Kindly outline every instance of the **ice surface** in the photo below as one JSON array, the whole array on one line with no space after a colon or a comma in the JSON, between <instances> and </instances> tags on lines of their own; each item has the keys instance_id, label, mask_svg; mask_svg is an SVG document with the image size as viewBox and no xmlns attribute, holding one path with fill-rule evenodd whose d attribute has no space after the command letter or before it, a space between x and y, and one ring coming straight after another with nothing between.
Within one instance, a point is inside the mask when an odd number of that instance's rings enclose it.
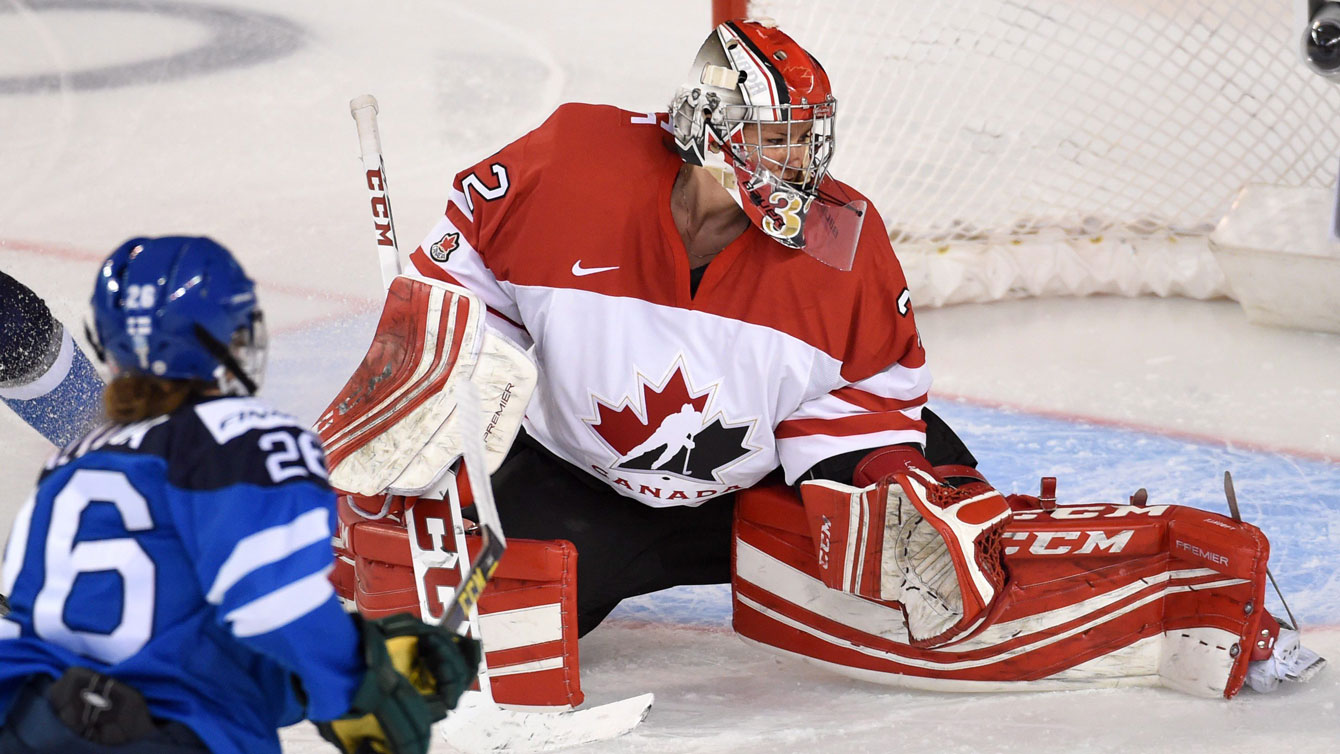
<instances>
[{"instance_id":1,"label":"ice surface","mask_svg":"<svg viewBox=\"0 0 1340 754\"><path fill-rule=\"evenodd\" d=\"M62 320L80 329L96 260L132 234L207 233L235 249L257 281L274 333L268 398L312 420L362 357L381 296L348 99L370 91L378 97L391 192L403 245L414 245L440 212L451 174L534 126L561 100L607 102L645 111L664 106L707 29L708 4L604 0L582 3L301 0L198 3L11 0L0 12L0 154L9 179L0 183L0 267L43 294ZM976 305L917 312L937 381L937 407L965 437L991 479L1005 491L1033 491L1043 473L1059 476L1062 501L1119 500L1146 486L1154 502L1181 502L1222 510L1222 471L1233 470L1244 515L1272 536L1272 567L1305 627L1305 644L1340 660L1340 337L1251 326L1233 302L1097 298ZM729 596L724 586L674 590L628 602L582 643L583 687L595 703L652 690L659 700L643 727L623 740L589 748L607 752L945 751L954 752L1334 751L1340 748L1340 672L1331 667L1312 684L1265 697L1246 692L1227 704L1155 689L981 696L907 692L854 682L746 645L729 633ZM0 532L5 532L49 447L6 411L0 416ZM305 724L284 732L288 752L330 751Z\"/></svg>"}]
</instances>

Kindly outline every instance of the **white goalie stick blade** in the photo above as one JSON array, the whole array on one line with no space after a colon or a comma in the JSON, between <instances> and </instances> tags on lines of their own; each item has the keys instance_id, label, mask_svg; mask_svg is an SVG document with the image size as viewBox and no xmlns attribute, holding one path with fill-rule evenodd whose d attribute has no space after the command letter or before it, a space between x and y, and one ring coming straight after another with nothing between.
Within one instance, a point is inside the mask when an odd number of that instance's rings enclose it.
<instances>
[{"instance_id":1,"label":"white goalie stick blade","mask_svg":"<svg viewBox=\"0 0 1340 754\"><path fill-rule=\"evenodd\" d=\"M614 738L630 731L644 720L653 702L653 694L646 694L589 708L556 712L519 711L500 708L489 694L487 662L481 662L480 692L468 691L442 725L443 735L453 747L467 753L501 751L549 751ZM463 573L463 584L457 590L445 620L456 631L465 629L452 623L467 615L477 637L479 631L476 610L478 590L465 588L473 580L480 590L491 575L505 544L486 473L467 473L486 543L470 570ZM466 470L484 469L483 430L474 411L461 411L462 431L470 439L463 448ZM460 384L462 406L478 406L472 383ZM498 546L492 563L486 558L496 542ZM417 580L422 599L427 584ZM415 552L416 575L420 556ZM459 517L459 502L455 502L457 509L453 515ZM463 551L463 539L458 546Z\"/></svg>"},{"instance_id":2,"label":"white goalie stick blade","mask_svg":"<svg viewBox=\"0 0 1340 754\"><path fill-rule=\"evenodd\" d=\"M645 719L654 701L654 694L648 693L593 707L553 713L516 711L498 707L480 693L468 692L439 728L446 741L454 748L466 754L501 751L530 752L551 751L615 738L632 730Z\"/></svg>"}]
</instances>

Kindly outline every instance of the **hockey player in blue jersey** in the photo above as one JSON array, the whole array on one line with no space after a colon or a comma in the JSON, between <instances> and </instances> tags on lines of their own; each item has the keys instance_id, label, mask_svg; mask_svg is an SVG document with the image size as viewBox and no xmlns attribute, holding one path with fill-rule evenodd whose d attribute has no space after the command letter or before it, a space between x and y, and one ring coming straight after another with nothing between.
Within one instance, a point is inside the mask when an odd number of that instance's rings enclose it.
<instances>
[{"instance_id":1,"label":"hockey player in blue jersey","mask_svg":"<svg viewBox=\"0 0 1340 754\"><path fill-rule=\"evenodd\" d=\"M64 326L51 313L45 302L32 290L0 270L0 400L52 443L62 445L87 431L101 412L99 399L104 384L87 357Z\"/></svg>"},{"instance_id":2,"label":"hockey player in blue jersey","mask_svg":"<svg viewBox=\"0 0 1340 754\"><path fill-rule=\"evenodd\" d=\"M253 398L263 371L266 343L253 285L227 250L207 238L168 237L127 241L100 268L93 296L95 347L113 370L103 401L110 421L69 444L48 461L35 491L16 518L0 569L0 593L10 595L8 615L0 611L0 753L189 752L280 752L276 729L309 718L343 752L427 752L431 722L444 716L475 677L478 645L403 614L374 622L343 613L329 583L334 506L319 442L294 419Z\"/></svg>"}]
</instances>

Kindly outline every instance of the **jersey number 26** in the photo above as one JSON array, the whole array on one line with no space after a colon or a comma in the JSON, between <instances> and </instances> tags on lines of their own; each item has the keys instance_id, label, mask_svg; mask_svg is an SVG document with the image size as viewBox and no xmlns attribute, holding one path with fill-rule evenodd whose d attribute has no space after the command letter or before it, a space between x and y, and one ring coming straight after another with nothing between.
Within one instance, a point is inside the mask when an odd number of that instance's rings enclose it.
<instances>
[{"instance_id":1,"label":"jersey number 26","mask_svg":"<svg viewBox=\"0 0 1340 754\"><path fill-rule=\"evenodd\" d=\"M75 472L54 499L43 554L46 578L33 603L33 630L46 641L109 664L118 663L134 655L147 644L152 635L155 593L155 564L143 547L131 536L75 542L83 512L94 501L114 504L128 532L146 531L154 527L147 502L120 471L82 469ZM108 633L81 631L65 624L66 604L79 574L115 571L123 583L120 622ZM36 500L30 497L16 519L0 576L0 591L11 593L23 564ZM11 620L0 619L0 638L18 637L20 627Z\"/></svg>"}]
</instances>

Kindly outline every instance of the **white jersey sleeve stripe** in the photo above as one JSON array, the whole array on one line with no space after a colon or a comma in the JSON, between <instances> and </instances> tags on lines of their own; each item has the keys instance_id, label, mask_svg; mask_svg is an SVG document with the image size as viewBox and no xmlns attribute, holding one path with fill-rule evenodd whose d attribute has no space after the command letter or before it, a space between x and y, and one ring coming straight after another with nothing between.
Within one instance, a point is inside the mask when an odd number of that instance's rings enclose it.
<instances>
[{"instance_id":1,"label":"white jersey sleeve stripe","mask_svg":"<svg viewBox=\"0 0 1340 754\"><path fill-rule=\"evenodd\" d=\"M901 411L924 405L929 397L925 392L912 398L902 399L887 398L853 387L846 387L834 391L831 395L836 398L848 404L871 412Z\"/></svg>"},{"instance_id":2,"label":"white jersey sleeve stripe","mask_svg":"<svg viewBox=\"0 0 1340 754\"><path fill-rule=\"evenodd\" d=\"M333 565L318 571L237 608L226 614L225 619L232 624L232 633L239 638L260 635L280 628L302 617L323 604L333 596L333 588L327 577Z\"/></svg>"},{"instance_id":3,"label":"white jersey sleeve stripe","mask_svg":"<svg viewBox=\"0 0 1340 754\"><path fill-rule=\"evenodd\" d=\"M774 433L777 438L782 439L819 435L841 437L850 437L891 430L912 430L924 433L925 426L916 410L917 416L909 416L910 413L894 412L878 414L859 414L850 416L824 419L807 419L789 420L779 423Z\"/></svg>"},{"instance_id":4,"label":"white jersey sleeve stripe","mask_svg":"<svg viewBox=\"0 0 1340 754\"><path fill-rule=\"evenodd\" d=\"M911 368L895 364L883 371L863 380L852 383L852 387L875 395L898 400L908 400L928 394L933 380L929 368L925 366Z\"/></svg>"},{"instance_id":5,"label":"white jersey sleeve stripe","mask_svg":"<svg viewBox=\"0 0 1340 754\"><path fill-rule=\"evenodd\" d=\"M790 421L805 419L834 419L853 416L901 414L913 419L918 419L926 397L924 394L914 401L895 401L865 394L871 399L858 402L852 399L853 393L846 388L806 402L785 420Z\"/></svg>"},{"instance_id":6,"label":"white jersey sleeve stripe","mask_svg":"<svg viewBox=\"0 0 1340 754\"><path fill-rule=\"evenodd\" d=\"M329 510L318 508L299 515L289 523L268 528L248 536L239 541L219 570L205 599L212 604L220 604L229 589L249 574L262 567L279 561L315 543L327 540L332 536Z\"/></svg>"},{"instance_id":7,"label":"white jersey sleeve stripe","mask_svg":"<svg viewBox=\"0 0 1340 754\"><path fill-rule=\"evenodd\" d=\"M462 213L466 220L473 224L473 213L469 207L468 198L460 191L453 187L450 192L448 198L448 203Z\"/></svg>"},{"instance_id":8,"label":"white jersey sleeve stripe","mask_svg":"<svg viewBox=\"0 0 1340 754\"><path fill-rule=\"evenodd\" d=\"M465 287L480 297L485 306L515 323L524 321L515 302L467 239L465 234L449 217L443 216L411 256L412 268L408 273L422 278L440 280ZM441 259L435 258L428 252L452 232L458 234L454 239L456 246Z\"/></svg>"}]
</instances>

